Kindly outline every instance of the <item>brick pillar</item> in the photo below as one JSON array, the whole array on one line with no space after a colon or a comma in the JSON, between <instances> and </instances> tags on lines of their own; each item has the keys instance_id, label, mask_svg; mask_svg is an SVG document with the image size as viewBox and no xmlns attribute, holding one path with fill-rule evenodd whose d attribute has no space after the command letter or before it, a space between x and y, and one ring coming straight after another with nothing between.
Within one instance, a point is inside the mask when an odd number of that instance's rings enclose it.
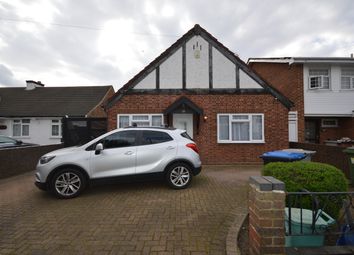
<instances>
[{"instance_id":1,"label":"brick pillar","mask_svg":"<svg viewBox=\"0 0 354 255\"><path fill-rule=\"evenodd\" d=\"M249 231L250 255L281 254L285 254L285 233L284 220L285 214L284 210L285 206L285 184L282 182L272 177L263 177L258 176L254 177L250 177L249 202Z\"/></svg>"}]
</instances>

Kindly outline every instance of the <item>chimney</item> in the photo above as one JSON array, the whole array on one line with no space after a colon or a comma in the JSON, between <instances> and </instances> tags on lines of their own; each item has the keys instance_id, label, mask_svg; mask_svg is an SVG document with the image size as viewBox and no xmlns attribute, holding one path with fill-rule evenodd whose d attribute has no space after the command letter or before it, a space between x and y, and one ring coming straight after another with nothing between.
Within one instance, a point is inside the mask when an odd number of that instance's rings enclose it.
<instances>
[{"instance_id":1,"label":"chimney","mask_svg":"<svg viewBox=\"0 0 354 255\"><path fill-rule=\"evenodd\" d=\"M26 90L32 90L38 87L44 87L45 85L39 81L27 80L26 81Z\"/></svg>"},{"instance_id":2,"label":"chimney","mask_svg":"<svg viewBox=\"0 0 354 255\"><path fill-rule=\"evenodd\" d=\"M351 53L350 56L350 58L354 58L353 53Z\"/></svg>"}]
</instances>

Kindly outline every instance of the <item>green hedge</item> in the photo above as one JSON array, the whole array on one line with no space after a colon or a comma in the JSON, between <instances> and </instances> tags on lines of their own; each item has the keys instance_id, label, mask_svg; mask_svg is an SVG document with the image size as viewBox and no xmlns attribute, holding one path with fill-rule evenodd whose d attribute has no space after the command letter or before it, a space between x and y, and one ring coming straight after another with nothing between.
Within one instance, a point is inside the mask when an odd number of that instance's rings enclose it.
<instances>
[{"instance_id":1,"label":"green hedge","mask_svg":"<svg viewBox=\"0 0 354 255\"><path fill-rule=\"evenodd\" d=\"M333 166L326 164L314 162L299 161L288 163L280 162L276 162L270 163L264 166L262 175L267 176L272 176L284 182L286 187L286 191L291 192L299 191L302 189L306 189L313 192L343 192L348 191L348 183L342 171ZM338 202L339 203L333 202L324 210L337 219L341 205L341 200L339 197ZM304 204L306 208L311 208L311 204L309 198ZM323 202L322 198L320 202Z\"/></svg>"}]
</instances>

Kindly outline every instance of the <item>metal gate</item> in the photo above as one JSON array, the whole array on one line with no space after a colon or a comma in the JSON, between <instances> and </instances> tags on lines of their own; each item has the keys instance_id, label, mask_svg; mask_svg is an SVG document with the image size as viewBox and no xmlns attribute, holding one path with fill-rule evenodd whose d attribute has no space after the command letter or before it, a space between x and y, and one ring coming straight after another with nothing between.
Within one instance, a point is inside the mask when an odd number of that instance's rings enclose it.
<instances>
[{"instance_id":1,"label":"metal gate","mask_svg":"<svg viewBox=\"0 0 354 255\"><path fill-rule=\"evenodd\" d=\"M63 142L65 147L85 144L95 138L107 132L107 118L72 118L62 118L62 132Z\"/></svg>"}]
</instances>

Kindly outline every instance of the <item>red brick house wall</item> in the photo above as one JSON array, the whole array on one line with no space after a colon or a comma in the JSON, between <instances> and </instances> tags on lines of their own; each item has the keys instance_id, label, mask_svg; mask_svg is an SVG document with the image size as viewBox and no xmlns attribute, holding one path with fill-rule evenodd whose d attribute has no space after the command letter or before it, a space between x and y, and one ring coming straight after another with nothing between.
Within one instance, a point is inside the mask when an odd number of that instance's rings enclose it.
<instances>
[{"instance_id":1,"label":"red brick house wall","mask_svg":"<svg viewBox=\"0 0 354 255\"><path fill-rule=\"evenodd\" d=\"M200 122L199 133L194 127L194 139L198 145L203 164L220 164L249 163L261 163L260 155L267 151L286 148L288 147L288 109L272 96L267 94L231 95L213 95L209 94L203 95L161 95L128 94L124 96L111 107L107 109L108 116L109 130L117 128L117 114L142 113L161 113L176 100L182 96L186 96L203 110L207 119L205 122L202 115ZM239 143L223 144L217 144L217 113L264 113L264 123L265 143L261 144L248 143L244 144Z\"/></svg>"},{"instance_id":2,"label":"red brick house wall","mask_svg":"<svg viewBox=\"0 0 354 255\"><path fill-rule=\"evenodd\" d=\"M343 137L348 137L352 139L354 139L354 118L337 118L338 120L338 127L321 127L320 130L319 135L320 143L325 143L326 140L336 140ZM319 120L319 124L321 120L321 118L320 117Z\"/></svg>"},{"instance_id":3,"label":"red brick house wall","mask_svg":"<svg viewBox=\"0 0 354 255\"><path fill-rule=\"evenodd\" d=\"M303 64L294 64L290 66L288 63L268 63L252 62L248 64L254 71L275 88L277 89L286 96L294 103L294 107L291 108L290 111L298 111L298 141L303 143L305 136L305 129L304 106L303 76Z\"/></svg>"}]
</instances>

